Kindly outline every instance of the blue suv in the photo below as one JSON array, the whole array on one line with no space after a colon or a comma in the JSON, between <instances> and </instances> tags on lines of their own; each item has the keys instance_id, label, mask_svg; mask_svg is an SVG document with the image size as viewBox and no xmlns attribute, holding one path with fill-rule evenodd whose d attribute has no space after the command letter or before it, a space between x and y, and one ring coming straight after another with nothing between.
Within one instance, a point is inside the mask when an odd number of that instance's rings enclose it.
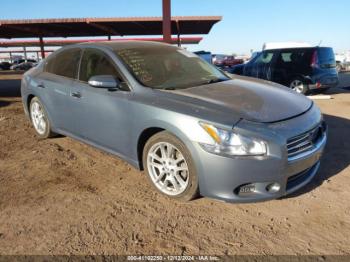
<instances>
[{"instance_id":1,"label":"blue suv","mask_svg":"<svg viewBox=\"0 0 350 262\"><path fill-rule=\"evenodd\" d=\"M281 49L265 50L258 54L246 64L234 66L230 71L230 73L263 79L278 83L289 87L299 93L306 94L313 90L325 90L337 86L339 82L334 53L332 48L326 47L308 47L306 48L285 48Z\"/></svg>"}]
</instances>

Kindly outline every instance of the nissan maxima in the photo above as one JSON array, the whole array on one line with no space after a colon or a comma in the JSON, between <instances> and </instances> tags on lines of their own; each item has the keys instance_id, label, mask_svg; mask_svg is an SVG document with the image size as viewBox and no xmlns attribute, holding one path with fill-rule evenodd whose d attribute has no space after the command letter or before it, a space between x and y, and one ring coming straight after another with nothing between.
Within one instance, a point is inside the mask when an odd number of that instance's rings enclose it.
<instances>
[{"instance_id":1,"label":"nissan maxima","mask_svg":"<svg viewBox=\"0 0 350 262\"><path fill-rule=\"evenodd\" d=\"M67 46L55 52L24 75L21 87L24 108L39 138L44 139L60 134L68 136L118 156L139 169L144 170L154 188L168 197L184 201L193 199L200 195L230 202L252 202L279 198L298 190L312 180L320 167L320 159L327 140L327 128L319 109L311 100L283 86L262 80L241 76L229 76L192 53L180 48L160 43L129 41L94 44L90 43Z\"/></svg>"}]
</instances>

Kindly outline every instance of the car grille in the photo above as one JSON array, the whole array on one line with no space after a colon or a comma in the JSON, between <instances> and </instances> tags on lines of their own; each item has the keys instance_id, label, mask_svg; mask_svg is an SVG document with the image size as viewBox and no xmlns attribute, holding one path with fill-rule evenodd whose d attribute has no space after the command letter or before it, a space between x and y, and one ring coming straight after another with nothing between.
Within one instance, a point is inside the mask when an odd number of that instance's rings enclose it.
<instances>
[{"instance_id":1,"label":"car grille","mask_svg":"<svg viewBox=\"0 0 350 262\"><path fill-rule=\"evenodd\" d=\"M316 144L321 140L324 135L326 131L326 125L324 122L320 125L319 125L315 128L307 132L297 136L290 139L288 139L287 144L288 158L292 158L297 156L298 155L313 149Z\"/></svg>"}]
</instances>

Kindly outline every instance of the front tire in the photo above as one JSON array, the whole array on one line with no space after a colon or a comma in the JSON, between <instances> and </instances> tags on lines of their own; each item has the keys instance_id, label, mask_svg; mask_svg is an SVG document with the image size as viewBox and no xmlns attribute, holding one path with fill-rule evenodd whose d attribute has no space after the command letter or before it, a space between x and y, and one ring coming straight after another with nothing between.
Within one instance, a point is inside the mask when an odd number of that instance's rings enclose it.
<instances>
[{"instance_id":1,"label":"front tire","mask_svg":"<svg viewBox=\"0 0 350 262\"><path fill-rule=\"evenodd\" d=\"M291 81L289 87L296 92L300 94L304 94L304 95L308 93L309 91L308 85L301 79L300 78L296 78Z\"/></svg>"},{"instance_id":2,"label":"front tire","mask_svg":"<svg viewBox=\"0 0 350 262\"><path fill-rule=\"evenodd\" d=\"M143 151L143 166L152 185L160 192L168 197L182 201L189 201L197 197L199 190L198 179L192 158L186 146L176 137L167 131L163 131L155 135L148 140Z\"/></svg>"},{"instance_id":3,"label":"front tire","mask_svg":"<svg viewBox=\"0 0 350 262\"><path fill-rule=\"evenodd\" d=\"M40 100L36 97L35 97L31 100L29 109L30 113L30 118L37 135L42 139L49 138L55 136L55 135L56 134L51 131L51 124L47 115L47 113L43 105Z\"/></svg>"}]
</instances>

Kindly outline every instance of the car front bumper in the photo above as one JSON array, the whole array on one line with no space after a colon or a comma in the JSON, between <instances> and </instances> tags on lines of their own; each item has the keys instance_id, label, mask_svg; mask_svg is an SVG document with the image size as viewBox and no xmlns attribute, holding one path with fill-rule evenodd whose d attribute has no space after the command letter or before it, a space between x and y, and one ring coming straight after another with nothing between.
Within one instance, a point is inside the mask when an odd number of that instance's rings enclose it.
<instances>
[{"instance_id":1,"label":"car front bumper","mask_svg":"<svg viewBox=\"0 0 350 262\"><path fill-rule=\"evenodd\" d=\"M292 158L288 156L285 142L278 142L274 145L281 148L272 149L268 155L263 157L226 157L206 152L199 144L195 145L196 156L197 170L199 176L200 190L202 196L218 199L227 202L234 202L243 203L264 201L283 197L300 189L312 180L315 176L320 166L320 160L326 144L327 138L327 132L324 132L313 148ZM287 122L283 128L288 128L288 122L302 123L308 118L304 116ZM320 124L322 120L316 123ZM300 132L295 130L292 132Z\"/></svg>"}]
</instances>

